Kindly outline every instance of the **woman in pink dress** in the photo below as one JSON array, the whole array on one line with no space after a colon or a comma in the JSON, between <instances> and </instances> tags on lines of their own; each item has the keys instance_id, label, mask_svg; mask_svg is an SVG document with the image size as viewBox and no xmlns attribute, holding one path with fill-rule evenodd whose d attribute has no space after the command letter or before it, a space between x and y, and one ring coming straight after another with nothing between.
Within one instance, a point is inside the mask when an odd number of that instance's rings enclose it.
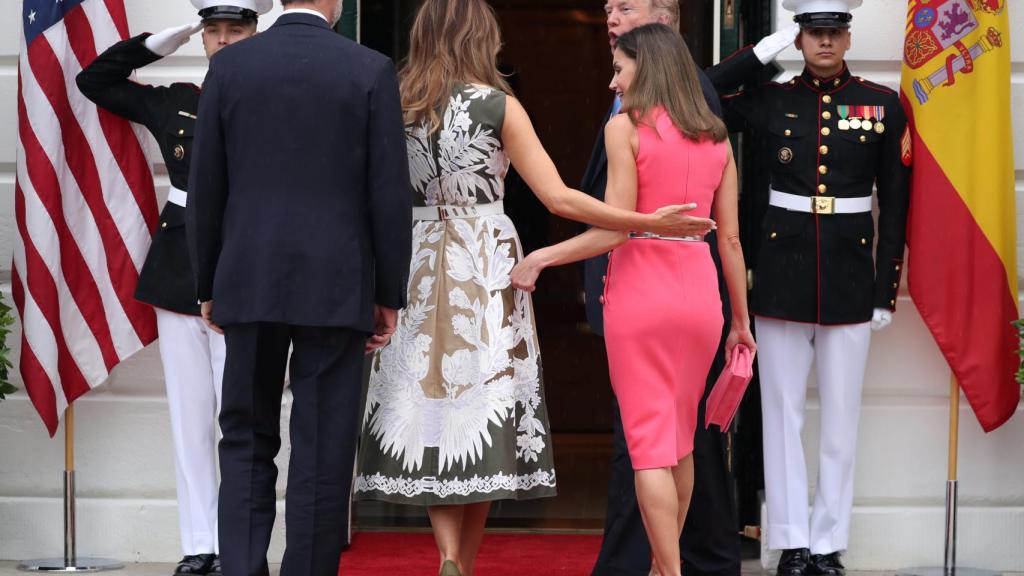
<instances>
[{"instance_id":1,"label":"woman in pink dress","mask_svg":"<svg viewBox=\"0 0 1024 576\"><path fill-rule=\"evenodd\" d=\"M626 440L635 471L638 500L654 556L654 573L670 576L680 575L679 540L692 492L693 476L692 453L698 406L719 341L723 321L716 270L707 244L702 237L672 237L593 229L567 241L533 252L511 272L514 286L531 291L542 268L581 260L613 249L605 282L604 319L611 382L621 408ZM608 122L605 134L610 169L605 201L616 207L648 213L668 204L697 204L691 215L708 218L713 208L718 224L718 244L734 317L726 345L727 357L738 343L755 350L746 303L745 267L738 234L736 168L724 125L709 109L702 95L694 62L680 34L659 23L639 27L619 38L614 53L614 76L610 86L622 99L622 113Z\"/></svg>"}]
</instances>

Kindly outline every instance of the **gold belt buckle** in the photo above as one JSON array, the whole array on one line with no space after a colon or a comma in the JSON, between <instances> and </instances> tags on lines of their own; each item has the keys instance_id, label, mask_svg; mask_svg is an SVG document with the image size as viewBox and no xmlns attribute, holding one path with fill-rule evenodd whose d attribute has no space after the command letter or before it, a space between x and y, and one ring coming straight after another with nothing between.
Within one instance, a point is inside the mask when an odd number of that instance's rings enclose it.
<instances>
[{"instance_id":1,"label":"gold belt buckle","mask_svg":"<svg viewBox=\"0 0 1024 576\"><path fill-rule=\"evenodd\" d=\"M825 214L829 215L835 213L835 197L825 196L814 196L812 202L812 213L817 214Z\"/></svg>"}]
</instances>

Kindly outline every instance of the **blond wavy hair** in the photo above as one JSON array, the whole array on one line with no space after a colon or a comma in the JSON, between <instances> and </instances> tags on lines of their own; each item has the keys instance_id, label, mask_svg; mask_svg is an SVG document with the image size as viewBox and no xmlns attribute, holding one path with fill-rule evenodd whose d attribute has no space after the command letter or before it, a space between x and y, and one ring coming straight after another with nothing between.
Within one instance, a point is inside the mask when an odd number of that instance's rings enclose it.
<instances>
[{"instance_id":1,"label":"blond wavy hair","mask_svg":"<svg viewBox=\"0 0 1024 576\"><path fill-rule=\"evenodd\" d=\"M441 126L439 111L458 83L477 83L500 89L511 94L511 90L497 68L497 57L502 45L500 30L494 11L485 0L424 0L418 11L411 29L409 52L401 67L399 74L402 106L406 124L426 121L431 133Z\"/></svg>"},{"instance_id":2,"label":"blond wavy hair","mask_svg":"<svg viewBox=\"0 0 1024 576\"><path fill-rule=\"evenodd\" d=\"M656 16L660 13L665 15L667 21L664 23L674 30L679 31L680 25L680 7L679 0L649 0L650 4L650 12L652 16Z\"/></svg>"}]
</instances>

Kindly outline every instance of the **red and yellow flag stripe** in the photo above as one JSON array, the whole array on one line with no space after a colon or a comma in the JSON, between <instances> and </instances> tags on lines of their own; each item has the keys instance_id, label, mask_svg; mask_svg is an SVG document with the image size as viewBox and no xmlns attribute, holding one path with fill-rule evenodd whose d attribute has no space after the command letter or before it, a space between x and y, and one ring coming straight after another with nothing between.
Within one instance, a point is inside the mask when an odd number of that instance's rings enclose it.
<instances>
[{"instance_id":1,"label":"red and yellow flag stripe","mask_svg":"<svg viewBox=\"0 0 1024 576\"><path fill-rule=\"evenodd\" d=\"M1011 324L1017 317L1016 223L1010 94L1010 28L1006 0L910 0L908 10L901 94L912 129L913 172L908 233L908 282L911 295L960 384L982 427L989 432L1010 419L1020 401L1020 389L1014 378L1019 364L1017 332Z\"/></svg>"}]
</instances>

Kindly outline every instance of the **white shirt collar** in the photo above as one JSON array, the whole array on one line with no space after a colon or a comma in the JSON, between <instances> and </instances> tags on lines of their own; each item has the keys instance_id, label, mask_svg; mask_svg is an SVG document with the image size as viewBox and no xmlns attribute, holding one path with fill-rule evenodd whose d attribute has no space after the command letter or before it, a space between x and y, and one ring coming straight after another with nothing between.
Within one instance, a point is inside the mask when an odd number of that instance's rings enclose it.
<instances>
[{"instance_id":1,"label":"white shirt collar","mask_svg":"<svg viewBox=\"0 0 1024 576\"><path fill-rule=\"evenodd\" d=\"M329 23L326 17L322 16L324 15L318 11L310 9L302 8L288 8L284 10L283 14L301 13L314 15Z\"/></svg>"}]
</instances>

